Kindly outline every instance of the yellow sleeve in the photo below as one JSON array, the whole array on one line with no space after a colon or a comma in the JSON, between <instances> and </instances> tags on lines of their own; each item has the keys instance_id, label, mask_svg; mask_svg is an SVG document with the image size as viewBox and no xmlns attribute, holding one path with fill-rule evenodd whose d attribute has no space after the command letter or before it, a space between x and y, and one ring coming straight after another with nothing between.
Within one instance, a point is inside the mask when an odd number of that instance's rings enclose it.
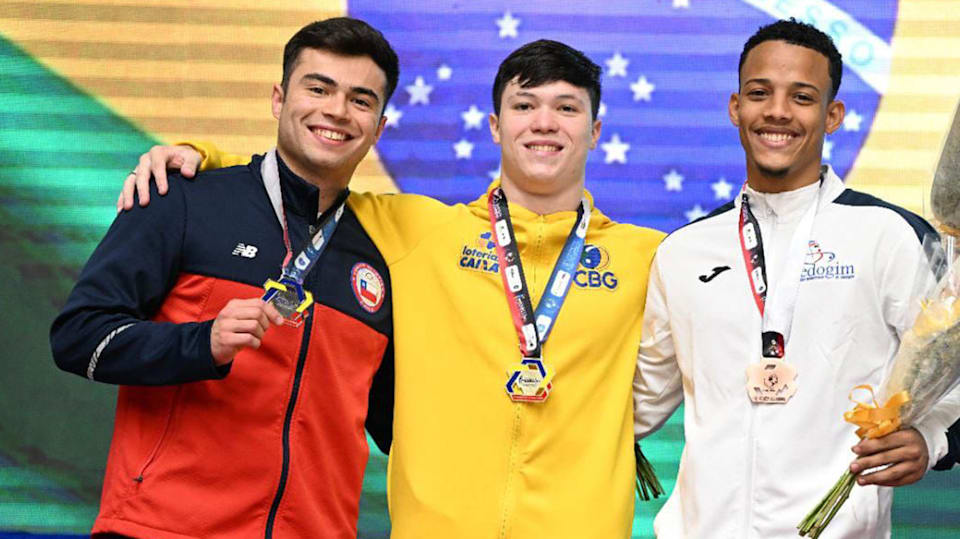
<instances>
[{"instance_id":1,"label":"yellow sleeve","mask_svg":"<svg viewBox=\"0 0 960 539\"><path fill-rule=\"evenodd\" d=\"M371 238L388 264L400 260L419 244L423 238L443 224L453 219L457 211L466 211L461 207L452 207L425 196L408 194L355 193L350 194L348 202L364 229ZM190 146L199 152L203 158L199 172L249 163L251 157L222 153L213 143L201 141L186 141L177 143Z\"/></svg>"},{"instance_id":2,"label":"yellow sleeve","mask_svg":"<svg viewBox=\"0 0 960 539\"><path fill-rule=\"evenodd\" d=\"M349 205L365 230L379 250L387 264L390 265L402 259L420 244L427 236L436 231L442 230L444 226L454 219L459 211L466 211L462 205L448 206L434 199L422 195L406 194L381 194L352 192L348 200Z\"/></svg>"},{"instance_id":3,"label":"yellow sleeve","mask_svg":"<svg viewBox=\"0 0 960 539\"><path fill-rule=\"evenodd\" d=\"M185 145L190 146L202 155L202 161L198 172L199 172L240 165L244 165L250 162L250 156L243 156L221 152L213 143L202 141L185 141L174 143L177 145Z\"/></svg>"}]
</instances>

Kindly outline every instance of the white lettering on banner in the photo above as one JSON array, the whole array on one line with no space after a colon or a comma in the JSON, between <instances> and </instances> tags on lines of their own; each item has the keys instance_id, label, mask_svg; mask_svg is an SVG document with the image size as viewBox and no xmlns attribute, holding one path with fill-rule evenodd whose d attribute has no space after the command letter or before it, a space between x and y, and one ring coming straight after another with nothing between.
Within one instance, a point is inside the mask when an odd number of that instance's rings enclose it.
<instances>
[{"instance_id":1,"label":"white lettering on banner","mask_svg":"<svg viewBox=\"0 0 960 539\"><path fill-rule=\"evenodd\" d=\"M766 290L766 284L763 277L763 272L761 267L757 267L752 270L752 277L755 287L757 294L763 294Z\"/></svg>"},{"instance_id":2,"label":"white lettering on banner","mask_svg":"<svg viewBox=\"0 0 960 539\"><path fill-rule=\"evenodd\" d=\"M507 282L511 292L519 292L522 288L522 283L520 277L520 271L518 265L511 265L506 267L505 272L506 270Z\"/></svg>"},{"instance_id":3,"label":"white lettering on banner","mask_svg":"<svg viewBox=\"0 0 960 539\"><path fill-rule=\"evenodd\" d=\"M295 260L295 265L300 271L306 270L310 263L309 257L307 256L305 252L301 252Z\"/></svg>"},{"instance_id":4,"label":"white lettering on banner","mask_svg":"<svg viewBox=\"0 0 960 539\"><path fill-rule=\"evenodd\" d=\"M830 36L833 40L842 56L845 64L878 93L884 95L889 82L892 53L890 45L853 17L827 0L742 0L746 3L779 19L794 17L803 22L811 24Z\"/></svg>"},{"instance_id":5,"label":"white lettering on banner","mask_svg":"<svg viewBox=\"0 0 960 539\"><path fill-rule=\"evenodd\" d=\"M585 218L580 221L580 222L576 230L576 236L580 238L585 238L585 237L589 223L589 219Z\"/></svg>"},{"instance_id":6,"label":"white lettering on banner","mask_svg":"<svg viewBox=\"0 0 960 539\"><path fill-rule=\"evenodd\" d=\"M755 228L753 223L747 222L743 227L742 231L744 245L746 249L751 250L757 247L758 243Z\"/></svg>"},{"instance_id":7,"label":"white lettering on banner","mask_svg":"<svg viewBox=\"0 0 960 539\"><path fill-rule=\"evenodd\" d=\"M537 346L537 337L535 328L533 324L527 324L522 327L522 331L525 339L526 350L529 352L535 350Z\"/></svg>"},{"instance_id":8,"label":"white lettering on banner","mask_svg":"<svg viewBox=\"0 0 960 539\"><path fill-rule=\"evenodd\" d=\"M546 315L541 314L537 318L536 322L538 331L542 335L546 334L547 330L552 322L552 318Z\"/></svg>"},{"instance_id":9,"label":"white lettering on banner","mask_svg":"<svg viewBox=\"0 0 960 539\"><path fill-rule=\"evenodd\" d=\"M556 276L555 282L551 288L551 294L562 298L570 282L571 276L568 272L562 270L558 270Z\"/></svg>"},{"instance_id":10,"label":"white lettering on banner","mask_svg":"<svg viewBox=\"0 0 960 539\"><path fill-rule=\"evenodd\" d=\"M324 242L325 241L322 233L318 234L317 233L313 239L313 244L314 248L319 249L320 249Z\"/></svg>"},{"instance_id":11,"label":"white lettering on banner","mask_svg":"<svg viewBox=\"0 0 960 539\"><path fill-rule=\"evenodd\" d=\"M508 228L507 224L505 220L501 220L496 222L495 227L495 232L497 237L497 241L500 246L505 246L510 244L510 237Z\"/></svg>"}]
</instances>

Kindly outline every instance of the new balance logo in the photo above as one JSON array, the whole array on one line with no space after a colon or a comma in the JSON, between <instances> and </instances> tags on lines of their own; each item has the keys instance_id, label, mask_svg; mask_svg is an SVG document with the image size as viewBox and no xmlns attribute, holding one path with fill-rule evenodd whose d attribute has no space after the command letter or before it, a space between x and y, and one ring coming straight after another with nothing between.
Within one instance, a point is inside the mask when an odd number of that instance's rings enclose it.
<instances>
[{"instance_id":1,"label":"new balance logo","mask_svg":"<svg viewBox=\"0 0 960 539\"><path fill-rule=\"evenodd\" d=\"M247 245L241 242L242 243L238 243L234 250L233 249L232 255L237 256L248 258L254 258L258 252L258 248L253 245Z\"/></svg>"}]
</instances>

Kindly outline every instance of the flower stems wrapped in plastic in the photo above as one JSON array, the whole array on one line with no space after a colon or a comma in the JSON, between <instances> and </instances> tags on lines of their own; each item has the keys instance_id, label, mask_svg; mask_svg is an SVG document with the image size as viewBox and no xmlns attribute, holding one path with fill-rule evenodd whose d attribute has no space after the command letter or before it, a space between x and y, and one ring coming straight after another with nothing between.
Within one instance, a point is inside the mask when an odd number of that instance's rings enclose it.
<instances>
[{"instance_id":1,"label":"flower stems wrapped in plastic","mask_svg":"<svg viewBox=\"0 0 960 539\"><path fill-rule=\"evenodd\" d=\"M636 488L638 495L642 501L647 501L653 498L657 498L664 493L664 490L655 474L653 467L643 454L639 443L635 443L634 447L635 451L636 467Z\"/></svg>"},{"instance_id":2,"label":"flower stems wrapped in plastic","mask_svg":"<svg viewBox=\"0 0 960 539\"><path fill-rule=\"evenodd\" d=\"M878 438L901 428L906 428L918 423L960 380L960 270L954 263L954 237L946 236L944 249L934 237L925 239L924 246L930 266L918 270L943 276L928 291L916 294L919 311L912 328L902 335L900 347L881 390L878 403L870 386L857 386L850 396L859 391L869 391L872 402L858 402L853 410L844 414L845 420L858 426L857 434L861 438ZM856 476L848 470L819 503L798 526L799 535L817 538L845 502L856 482Z\"/></svg>"}]
</instances>

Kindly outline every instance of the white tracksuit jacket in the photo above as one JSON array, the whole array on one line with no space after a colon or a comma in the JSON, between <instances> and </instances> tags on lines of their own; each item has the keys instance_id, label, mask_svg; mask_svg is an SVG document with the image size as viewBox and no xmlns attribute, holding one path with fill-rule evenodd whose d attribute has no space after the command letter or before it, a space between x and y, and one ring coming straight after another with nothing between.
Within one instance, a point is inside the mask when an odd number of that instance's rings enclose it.
<instances>
[{"instance_id":1,"label":"white tracksuit jacket","mask_svg":"<svg viewBox=\"0 0 960 539\"><path fill-rule=\"evenodd\" d=\"M796 526L856 458L850 449L857 441L854 426L843 421L841 414L852 406L847 396L855 385L872 384L877 390L898 347L900 334L910 327L916 312L909 301L917 278L929 278L922 265L921 236L933 230L919 217L868 195L847 189L831 169L826 169L823 182L778 195L747 191L763 237L769 287L774 287L783 271L783 254L800 219L821 188L826 190L816 214L784 360L798 367L798 391L787 405L753 405L745 390L747 364L760 360L761 319L750 289L738 237L740 197L705 218L677 230L661 243L651 269L634 395L637 438L642 438L661 426L683 401L685 442L676 487L654 522L658 538L796 538ZM823 539L889 537L892 488L855 486L849 500L823 534ZM954 391L917 427L929 445L931 466L947 452L946 430L960 415L960 391Z\"/></svg>"}]
</instances>

